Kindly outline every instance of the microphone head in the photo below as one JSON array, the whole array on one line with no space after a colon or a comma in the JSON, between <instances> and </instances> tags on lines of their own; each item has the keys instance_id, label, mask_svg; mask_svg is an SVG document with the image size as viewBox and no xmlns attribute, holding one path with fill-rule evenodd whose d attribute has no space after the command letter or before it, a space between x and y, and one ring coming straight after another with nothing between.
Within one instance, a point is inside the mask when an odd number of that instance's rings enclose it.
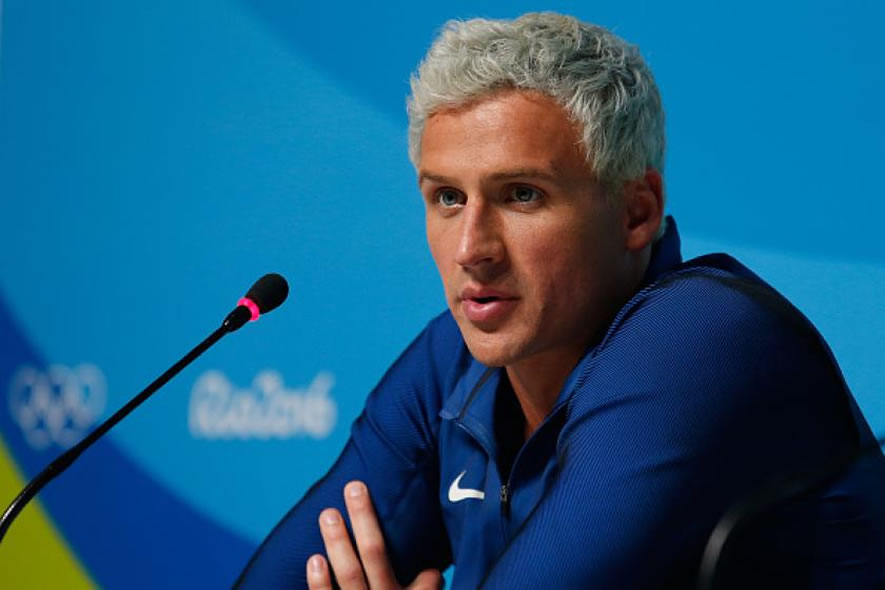
<instances>
[{"instance_id":1,"label":"microphone head","mask_svg":"<svg viewBox=\"0 0 885 590\"><path fill-rule=\"evenodd\" d=\"M260 278L248 291L245 298L250 300L258 307L258 311L262 314L268 313L283 303L287 298L289 291L288 283L282 276L276 273L269 273Z\"/></svg>"}]
</instances>

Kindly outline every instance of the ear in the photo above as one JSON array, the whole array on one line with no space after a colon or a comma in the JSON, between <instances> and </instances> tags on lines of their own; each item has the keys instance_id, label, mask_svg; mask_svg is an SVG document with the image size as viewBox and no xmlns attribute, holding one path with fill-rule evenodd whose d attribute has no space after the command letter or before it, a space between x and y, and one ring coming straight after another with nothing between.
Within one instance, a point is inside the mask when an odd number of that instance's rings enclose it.
<instances>
[{"instance_id":1,"label":"ear","mask_svg":"<svg viewBox=\"0 0 885 590\"><path fill-rule=\"evenodd\" d=\"M658 171L652 168L648 168L642 177L625 183L623 197L625 221L626 243L627 250L638 251L643 249L652 242L662 222L664 201L662 177Z\"/></svg>"}]
</instances>

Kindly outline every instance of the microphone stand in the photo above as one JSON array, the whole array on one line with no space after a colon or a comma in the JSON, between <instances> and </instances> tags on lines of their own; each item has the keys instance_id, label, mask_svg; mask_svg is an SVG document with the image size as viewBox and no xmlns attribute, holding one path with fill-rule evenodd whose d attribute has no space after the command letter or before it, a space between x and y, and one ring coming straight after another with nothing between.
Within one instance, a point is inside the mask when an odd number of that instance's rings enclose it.
<instances>
[{"instance_id":1,"label":"microphone stand","mask_svg":"<svg viewBox=\"0 0 885 590\"><path fill-rule=\"evenodd\" d=\"M250 319L252 313L246 306L240 305L227 316L221 326L156 379L137 395L74 446L59 456L27 484L0 517L0 542L14 519L30 500L48 483L63 472L91 445L182 370L225 335L238 329Z\"/></svg>"},{"instance_id":2,"label":"microphone stand","mask_svg":"<svg viewBox=\"0 0 885 590\"><path fill-rule=\"evenodd\" d=\"M712 590L716 587L717 577L727 543L735 532L766 511L811 493L819 492L859 461L881 450L885 437L880 437L854 451L837 456L811 472L796 474L771 481L759 488L755 492L732 505L719 520L709 537L703 554L697 580L697 590Z\"/></svg>"}]
</instances>

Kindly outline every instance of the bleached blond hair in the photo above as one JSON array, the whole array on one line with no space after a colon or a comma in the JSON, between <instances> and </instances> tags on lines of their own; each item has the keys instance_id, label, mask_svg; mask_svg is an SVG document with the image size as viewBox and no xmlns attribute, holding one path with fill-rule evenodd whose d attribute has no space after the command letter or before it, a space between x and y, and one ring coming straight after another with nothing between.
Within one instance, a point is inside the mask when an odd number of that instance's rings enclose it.
<instances>
[{"instance_id":1,"label":"bleached blond hair","mask_svg":"<svg viewBox=\"0 0 885 590\"><path fill-rule=\"evenodd\" d=\"M552 13L530 13L513 20L474 19L447 23L411 79L411 95L408 100L409 134L409 157L416 166L420 158L421 140L426 121L435 111L464 105L505 89L530 90L546 94L562 106L581 132L583 150L598 181L612 194L619 194L624 182L642 177L648 167L663 173L665 147L664 114L659 93L652 74L637 48L602 27L581 22L570 16Z\"/></svg>"}]
</instances>

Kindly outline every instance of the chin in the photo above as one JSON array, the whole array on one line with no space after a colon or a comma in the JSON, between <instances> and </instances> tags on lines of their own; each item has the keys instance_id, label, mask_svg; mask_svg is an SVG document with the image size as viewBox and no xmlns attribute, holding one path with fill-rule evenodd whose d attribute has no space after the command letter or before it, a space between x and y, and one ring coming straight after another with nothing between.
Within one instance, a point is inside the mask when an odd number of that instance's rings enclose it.
<instances>
[{"instance_id":1,"label":"chin","mask_svg":"<svg viewBox=\"0 0 885 590\"><path fill-rule=\"evenodd\" d=\"M504 367L513 362L505 355L497 354L494 352L488 352L484 350L477 350L473 348L468 343L468 349L473 357L476 360L483 365L489 367Z\"/></svg>"},{"instance_id":2,"label":"chin","mask_svg":"<svg viewBox=\"0 0 885 590\"><path fill-rule=\"evenodd\" d=\"M482 364L489 367L505 367L515 362L521 358L521 347L500 333L484 333L471 327L466 330L462 328L461 331L468 349L473 357Z\"/></svg>"}]
</instances>

